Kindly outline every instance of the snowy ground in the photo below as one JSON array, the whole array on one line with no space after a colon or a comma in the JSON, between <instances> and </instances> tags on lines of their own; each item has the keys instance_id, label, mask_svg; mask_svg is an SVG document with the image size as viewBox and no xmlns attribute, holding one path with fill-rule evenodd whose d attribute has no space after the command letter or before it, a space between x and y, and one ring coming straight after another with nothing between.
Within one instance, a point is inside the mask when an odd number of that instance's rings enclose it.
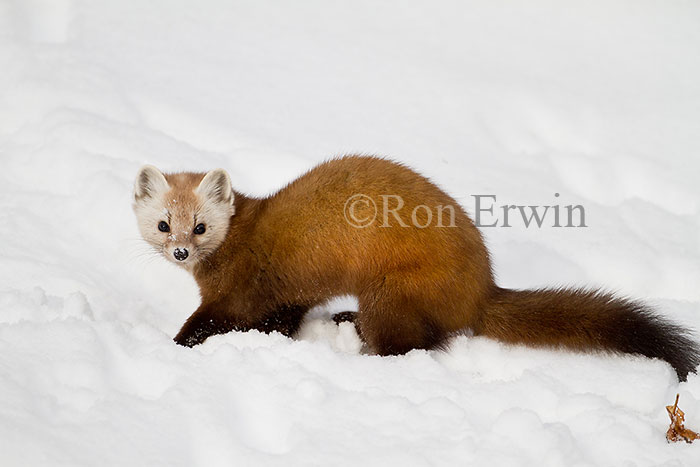
<instances>
[{"instance_id":1,"label":"snowy ground","mask_svg":"<svg viewBox=\"0 0 700 467\"><path fill-rule=\"evenodd\" d=\"M433 2L308 1L291 3L252 0L240 2L0 0L0 455L1 465L499 465L700 465L700 445L667 445L664 436L668 421L664 408L678 393L690 427L700 428L700 376L679 385L668 364L633 357L582 355L508 347L482 338L455 337L448 352L414 352L394 359L363 355L350 325L334 326L328 316L353 304L349 298L314 312L297 340L253 332L216 336L194 350L175 346L171 338L199 301L195 284L186 273L151 255L138 236L130 204L132 179L141 163L149 162L167 170L227 168L239 190L258 195L269 193L328 156L352 151L388 155L416 167L473 210L473 194L497 194L499 204L584 204L589 229L484 228L503 286L600 285L650 301L673 319L700 329L700 27L700 6L688 1L507 2L503 1Z\"/></svg>"}]
</instances>

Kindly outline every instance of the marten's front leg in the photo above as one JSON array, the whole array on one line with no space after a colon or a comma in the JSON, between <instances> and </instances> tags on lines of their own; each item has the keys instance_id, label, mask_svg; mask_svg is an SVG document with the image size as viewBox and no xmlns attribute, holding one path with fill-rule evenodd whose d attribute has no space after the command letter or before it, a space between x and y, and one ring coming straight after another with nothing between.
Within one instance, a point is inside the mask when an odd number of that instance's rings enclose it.
<instances>
[{"instance_id":1,"label":"marten's front leg","mask_svg":"<svg viewBox=\"0 0 700 467\"><path fill-rule=\"evenodd\" d=\"M356 331L359 337L364 341L358 322L357 318L360 313L353 311L343 311L345 312L340 312L333 315L332 319L336 324L340 325L340 323L347 322L353 323Z\"/></svg>"},{"instance_id":2,"label":"marten's front leg","mask_svg":"<svg viewBox=\"0 0 700 467\"><path fill-rule=\"evenodd\" d=\"M269 312L265 314L264 318L254 328L266 333L276 331L288 337L293 337L297 332L300 327L304 316L310 307L297 304L287 304L275 307Z\"/></svg>"},{"instance_id":3,"label":"marten's front leg","mask_svg":"<svg viewBox=\"0 0 700 467\"><path fill-rule=\"evenodd\" d=\"M332 316L332 320L337 324L339 324L343 322L347 322L356 323L356 320L358 313L353 311L346 311L342 312L338 312Z\"/></svg>"},{"instance_id":4,"label":"marten's front leg","mask_svg":"<svg viewBox=\"0 0 700 467\"><path fill-rule=\"evenodd\" d=\"M224 334L238 328L226 313L214 304L203 304L188 318L177 335L174 340L177 344L190 347L203 343L210 335Z\"/></svg>"},{"instance_id":5,"label":"marten's front leg","mask_svg":"<svg viewBox=\"0 0 700 467\"><path fill-rule=\"evenodd\" d=\"M203 343L210 335L224 334L234 330L246 331L252 329L256 329L262 332L268 333L276 331L286 336L291 337L297 332L305 314L308 310L308 306L292 304L278 306L256 318L248 317L251 322L244 323L234 319L228 314L214 304L200 306L185 323L174 340L178 344L189 347Z\"/></svg>"}]
</instances>

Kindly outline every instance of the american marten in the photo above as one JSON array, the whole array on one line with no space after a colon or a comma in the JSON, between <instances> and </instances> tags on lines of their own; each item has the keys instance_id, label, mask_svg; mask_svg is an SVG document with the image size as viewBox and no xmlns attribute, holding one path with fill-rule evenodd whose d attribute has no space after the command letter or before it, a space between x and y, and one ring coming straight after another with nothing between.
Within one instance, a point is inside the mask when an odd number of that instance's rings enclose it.
<instances>
[{"instance_id":1,"label":"american marten","mask_svg":"<svg viewBox=\"0 0 700 467\"><path fill-rule=\"evenodd\" d=\"M185 321L174 342L189 347L203 343L210 335L254 329L294 336L307 310L338 295L352 295L358 298L359 312L342 314L337 320L352 320L370 351L383 356L407 353L412 349L441 349L450 335L466 330L508 343L565 348L580 351L603 350L661 358L672 365L681 381L700 364L700 352L687 330L660 317L642 303L595 290L571 289L508 290L495 284L488 252L479 231L457 202L426 178L405 166L380 157L348 156L323 162L269 197L253 199L233 189L228 173L220 168L206 173L162 174L155 166L143 166L135 180L134 209L143 238L169 260L191 272L200 288L201 306Z\"/></svg>"}]
</instances>

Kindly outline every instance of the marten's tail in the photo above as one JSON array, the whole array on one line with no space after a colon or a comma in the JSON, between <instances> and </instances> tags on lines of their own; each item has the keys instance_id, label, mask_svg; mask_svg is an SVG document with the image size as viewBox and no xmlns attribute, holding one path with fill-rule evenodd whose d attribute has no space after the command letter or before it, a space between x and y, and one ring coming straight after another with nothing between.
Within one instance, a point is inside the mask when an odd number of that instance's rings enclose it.
<instances>
[{"instance_id":1,"label":"marten's tail","mask_svg":"<svg viewBox=\"0 0 700 467\"><path fill-rule=\"evenodd\" d=\"M499 288L485 307L483 314L474 330L475 334L488 336L504 342L535 346L563 347L581 351L602 350L643 355L652 358L660 358L671 364L676 371L680 381L685 381L689 372L694 372L700 362L700 350L686 329L658 316L647 306L600 291L577 289L552 289L520 291Z\"/></svg>"}]
</instances>

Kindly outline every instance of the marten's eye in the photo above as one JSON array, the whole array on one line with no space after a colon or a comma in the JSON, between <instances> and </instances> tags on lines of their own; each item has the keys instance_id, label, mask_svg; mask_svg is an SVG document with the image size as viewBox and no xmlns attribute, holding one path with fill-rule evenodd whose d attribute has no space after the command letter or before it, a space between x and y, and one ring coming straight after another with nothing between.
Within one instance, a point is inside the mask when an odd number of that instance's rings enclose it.
<instances>
[{"instance_id":1,"label":"marten's eye","mask_svg":"<svg viewBox=\"0 0 700 467\"><path fill-rule=\"evenodd\" d=\"M158 229L162 232L169 232L170 230L169 224L164 221L160 221L158 225Z\"/></svg>"},{"instance_id":2,"label":"marten's eye","mask_svg":"<svg viewBox=\"0 0 700 467\"><path fill-rule=\"evenodd\" d=\"M204 233L205 233L206 229L204 225L205 224L199 224L197 225L194 230L194 234L200 235Z\"/></svg>"}]
</instances>

